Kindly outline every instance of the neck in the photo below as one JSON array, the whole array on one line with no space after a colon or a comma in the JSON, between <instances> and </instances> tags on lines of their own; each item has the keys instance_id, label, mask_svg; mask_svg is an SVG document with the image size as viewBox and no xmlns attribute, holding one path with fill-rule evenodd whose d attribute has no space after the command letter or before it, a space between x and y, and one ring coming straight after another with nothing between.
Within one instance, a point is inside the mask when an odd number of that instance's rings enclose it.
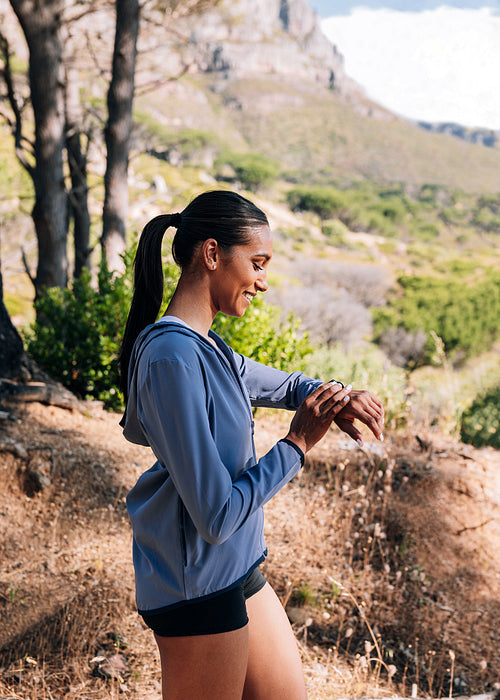
<instances>
[{"instance_id":1,"label":"neck","mask_svg":"<svg viewBox=\"0 0 500 700\"><path fill-rule=\"evenodd\" d=\"M165 313L171 315L175 316L184 321L195 330L206 337L214 319L216 313L212 306L209 291L203 278L182 273L175 291Z\"/></svg>"}]
</instances>

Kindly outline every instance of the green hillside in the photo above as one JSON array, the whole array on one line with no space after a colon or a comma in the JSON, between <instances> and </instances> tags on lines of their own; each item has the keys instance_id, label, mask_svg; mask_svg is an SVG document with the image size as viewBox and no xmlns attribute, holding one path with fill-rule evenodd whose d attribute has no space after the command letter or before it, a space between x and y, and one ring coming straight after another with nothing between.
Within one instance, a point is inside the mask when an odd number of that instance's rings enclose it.
<instances>
[{"instance_id":1,"label":"green hillside","mask_svg":"<svg viewBox=\"0 0 500 700\"><path fill-rule=\"evenodd\" d=\"M401 182L417 185L433 183L476 193L497 191L500 171L500 150L467 143L447 134L430 133L372 104L361 95L351 95L345 98L319 85L305 84L285 76L248 77L244 79L226 79L208 74L184 78L174 86L169 85L168 96L162 88L141 98L136 102L141 112L154 113L156 120L173 132L187 128L201 130L210 136L217 150L224 148L255 151L279 160L288 177L294 181L308 183L339 181L366 178L380 182Z\"/></svg>"}]
</instances>

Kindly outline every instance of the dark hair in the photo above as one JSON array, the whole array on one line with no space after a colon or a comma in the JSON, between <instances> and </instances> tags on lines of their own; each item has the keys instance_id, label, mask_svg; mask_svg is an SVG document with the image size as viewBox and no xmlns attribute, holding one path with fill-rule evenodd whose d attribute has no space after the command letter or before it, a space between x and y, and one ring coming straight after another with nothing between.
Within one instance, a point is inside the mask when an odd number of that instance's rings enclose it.
<instances>
[{"instance_id":1,"label":"dark hair","mask_svg":"<svg viewBox=\"0 0 500 700\"><path fill-rule=\"evenodd\" d=\"M193 260L195 251L202 242L210 238L215 239L221 248L226 251L236 245L243 245L249 242L252 229L269 224L266 215L255 205L247 199L236 193L228 191L209 191L198 196L180 213L157 216L147 223L141 234L134 262L134 292L122 342L120 356L121 386L122 390L127 398L127 379L129 362L134 343L141 331L148 325L156 321L163 298L163 270L161 256L162 239L167 228L173 226L177 228L172 244L172 253L175 261L182 270L189 268Z\"/></svg>"}]
</instances>

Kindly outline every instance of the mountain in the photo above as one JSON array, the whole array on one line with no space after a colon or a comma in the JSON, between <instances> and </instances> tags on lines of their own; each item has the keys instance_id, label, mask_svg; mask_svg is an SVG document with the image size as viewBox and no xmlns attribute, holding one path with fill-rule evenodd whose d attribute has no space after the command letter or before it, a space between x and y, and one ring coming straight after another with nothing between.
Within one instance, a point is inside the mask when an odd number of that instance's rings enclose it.
<instances>
[{"instance_id":1,"label":"mountain","mask_svg":"<svg viewBox=\"0 0 500 700\"><path fill-rule=\"evenodd\" d=\"M492 149L456 139L448 133L431 133L397 116L369 100L361 88L345 74L343 57L321 30L319 17L305 0L220 0L215 7L199 15L173 17L162 3L145 6L142 17L136 80L135 119L137 127L136 152L160 153L173 161L201 163L208 169L223 151L252 152L277 159L289 181L315 183L361 179L415 184L434 183L475 192L497 191L500 156L498 141ZM81 79L80 95L85 112L105 118L104 106L114 33L113 4L105 3L90 15L84 13L68 27L77 48L75 55ZM3 30L18 36L14 48L21 61L26 61L26 52L17 21L7 0L0 0Z\"/></svg>"},{"instance_id":2,"label":"mountain","mask_svg":"<svg viewBox=\"0 0 500 700\"><path fill-rule=\"evenodd\" d=\"M343 57L322 32L319 17L305 0L223 0L196 21L189 17L176 23L175 28L179 40L173 44L181 65L188 66L190 72L217 73L233 78L274 74L287 75L310 82L316 82L342 93L351 91L355 85L345 74Z\"/></svg>"},{"instance_id":3,"label":"mountain","mask_svg":"<svg viewBox=\"0 0 500 700\"><path fill-rule=\"evenodd\" d=\"M500 135L500 131L483 128L471 128L452 122L433 122L419 121L418 124L421 128L437 133L444 133L449 134L466 141L470 143L479 144L488 147L496 147L499 141Z\"/></svg>"},{"instance_id":4,"label":"mountain","mask_svg":"<svg viewBox=\"0 0 500 700\"><path fill-rule=\"evenodd\" d=\"M159 39L158 31L142 32L138 78L154 82L156 90L149 92L139 91L136 102L138 123L154 122L153 137L139 142L139 147L157 151L165 150L163 142L172 140L174 132L189 129L203 132L213 143L212 153L215 157L222 150L251 151L278 159L294 181L325 182L366 178L385 181L402 181L412 184L435 183L471 191L497 191L500 153L498 148L480 148L473 143L461 142L448 133L430 133L370 101L359 86L345 74L343 57L321 31L319 18L305 0L222 0L215 8L196 19L189 17L175 23L175 29ZM169 80L169 76L183 76L177 80ZM210 154L202 161L210 165Z\"/></svg>"}]
</instances>

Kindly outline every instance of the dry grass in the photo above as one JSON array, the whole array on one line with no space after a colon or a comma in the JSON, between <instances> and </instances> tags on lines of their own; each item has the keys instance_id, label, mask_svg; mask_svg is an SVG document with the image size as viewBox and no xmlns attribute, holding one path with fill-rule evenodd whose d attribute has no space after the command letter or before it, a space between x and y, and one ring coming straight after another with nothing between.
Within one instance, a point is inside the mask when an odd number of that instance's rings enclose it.
<instances>
[{"instance_id":1,"label":"dry grass","mask_svg":"<svg viewBox=\"0 0 500 700\"><path fill-rule=\"evenodd\" d=\"M370 443L361 451L334 431L312 452L304 471L267 506L267 540L270 553L263 569L289 611L303 658L310 700L324 700L335 697L410 695L414 686L421 696L463 695L493 689L500 678L500 606L497 598L500 566L499 481L498 454L491 450L476 451L434 436L418 443L414 435L394 436L382 445ZM130 551L131 539L123 495L150 461L148 451L124 443L115 416L99 412L88 416L33 404L14 409L16 420L2 424L3 431L28 450L25 459L1 450L0 454L0 697L27 700L113 698L160 700L159 662L154 642L135 612ZM257 417L258 448L262 452L285 432L285 420L262 410ZM121 655L128 668L113 680L98 674L103 661ZM50 484L36 493L30 475L37 470L49 476Z\"/></svg>"}]
</instances>

